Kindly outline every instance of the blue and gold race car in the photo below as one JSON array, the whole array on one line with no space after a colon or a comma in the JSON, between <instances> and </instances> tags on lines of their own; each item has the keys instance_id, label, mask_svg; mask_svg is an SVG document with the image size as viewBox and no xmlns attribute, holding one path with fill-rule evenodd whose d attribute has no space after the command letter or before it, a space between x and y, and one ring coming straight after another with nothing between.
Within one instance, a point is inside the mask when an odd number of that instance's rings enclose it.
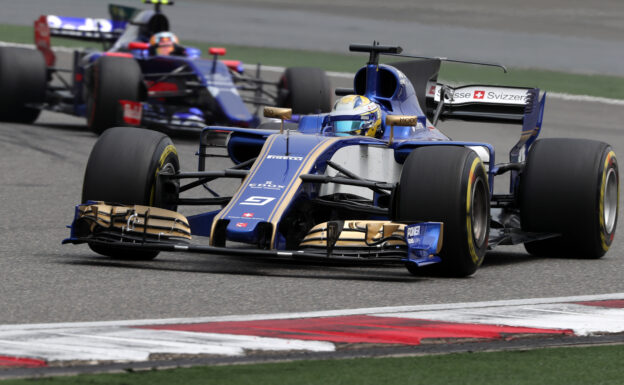
<instances>
[{"instance_id":1,"label":"blue and gold race car","mask_svg":"<svg viewBox=\"0 0 624 385\"><path fill-rule=\"evenodd\" d=\"M484 85L450 86L436 82L442 59L417 59L379 65L379 54L402 56L400 47L373 45L350 45L351 51L369 53L369 62L355 74L353 89L336 91L341 95L330 113L302 116L293 124L291 109L265 108L265 116L283 120L264 130L213 126L203 129L199 145L199 167L197 172L180 172L176 149L166 135L139 129L115 128L106 131L94 146L86 168L81 204L76 207L68 243L87 243L95 252L116 258L151 259L163 250L240 256L349 261L364 263L402 263L413 275L430 269L452 276L469 276L477 270L488 250L501 245L523 244L531 254L592 258L604 256L613 241L618 215L619 176L616 156L608 144L592 140L570 139L539 139L546 97L538 89ZM494 149L489 143L452 141L435 127L446 118L520 125L520 138L509 154L509 162L496 162ZM221 178L241 179L241 184L228 196L219 196L209 184ZM223 170L209 170L211 155L224 148L235 165ZM509 175L509 191L494 194L494 179L503 174ZM201 213L186 217L174 211L183 204L201 207ZM186 197L187 190L204 187L205 197ZM208 237L209 244L194 243L191 237Z\"/></svg>"},{"instance_id":2,"label":"blue and gold race car","mask_svg":"<svg viewBox=\"0 0 624 385\"><path fill-rule=\"evenodd\" d=\"M169 20L161 11L161 6L174 4L168 0L143 0L154 5L154 10L140 10L130 7L109 5L110 19L62 17L51 15L43 16L35 22L35 35L36 49L16 47L0 47L0 121L35 122L41 110L50 110L87 118L88 127L98 134L110 127L124 124L167 130L193 130L198 132L209 123L245 127L256 127L260 122L260 106L278 106L291 107L296 114L327 112L331 107L331 94L329 80L322 69L307 67L287 68L277 82L260 78L261 69L259 64L253 76L246 75L241 61L219 59L227 50L217 47L210 48L211 59L202 59L200 49L180 46L176 36L170 32ZM55 55L50 46L50 35L104 43L104 51L78 50L73 52L73 63L70 69L57 67Z\"/></svg>"}]
</instances>

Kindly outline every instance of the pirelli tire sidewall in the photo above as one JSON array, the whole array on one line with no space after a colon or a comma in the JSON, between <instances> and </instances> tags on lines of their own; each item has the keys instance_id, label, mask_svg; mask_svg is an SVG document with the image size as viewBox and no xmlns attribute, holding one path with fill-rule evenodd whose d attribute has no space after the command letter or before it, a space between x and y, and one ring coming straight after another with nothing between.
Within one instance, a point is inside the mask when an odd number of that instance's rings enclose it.
<instances>
[{"instance_id":1,"label":"pirelli tire sidewall","mask_svg":"<svg viewBox=\"0 0 624 385\"><path fill-rule=\"evenodd\" d=\"M443 223L443 243L440 255L443 262L439 265L432 265L432 269L448 276L462 277L472 275L482 263L488 246L490 214L490 200L487 173L481 160L473 150L460 146L436 146L417 147L408 157L405 162L395 200L395 218L401 221L434 221ZM407 266L410 272L417 273L413 266Z\"/></svg>"},{"instance_id":2,"label":"pirelli tire sidewall","mask_svg":"<svg viewBox=\"0 0 624 385\"><path fill-rule=\"evenodd\" d=\"M602 250L598 250L598 253L603 252L603 255L608 251L614 239L616 230L619 211L619 170L616 156L614 151L609 147L604 154L604 159L601 161L602 169L600 186L599 211L603 214L599 216L599 224L600 246ZM613 198L615 198L615 207L606 207L613 204Z\"/></svg>"},{"instance_id":3,"label":"pirelli tire sidewall","mask_svg":"<svg viewBox=\"0 0 624 385\"><path fill-rule=\"evenodd\" d=\"M552 238L526 243L525 248L532 254L549 257L600 258L608 251L614 239L619 209L619 170L616 155L608 144L594 140L549 138L536 141L532 146L528 154L525 168L521 176L520 185L520 203L522 230L531 232L560 234Z\"/></svg>"},{"instance_id":4,"label":"pirelli tire sidewall","mask_svg":"<svg viewBox=\"0 0 624 385\"><path fill-rule=\"evenodd\" d=\"M176 148L169 137L165 137L159 143L152 160L152 165L153 169L151 173L151 178L149 182L150 189L149 194L149 205L176 211L178 206L171 201L178 199L179 181L170 181L167 186L158 178L158 174L166 167L174 173L180 170L179 160Z\"/></svg>"}]
</instances>

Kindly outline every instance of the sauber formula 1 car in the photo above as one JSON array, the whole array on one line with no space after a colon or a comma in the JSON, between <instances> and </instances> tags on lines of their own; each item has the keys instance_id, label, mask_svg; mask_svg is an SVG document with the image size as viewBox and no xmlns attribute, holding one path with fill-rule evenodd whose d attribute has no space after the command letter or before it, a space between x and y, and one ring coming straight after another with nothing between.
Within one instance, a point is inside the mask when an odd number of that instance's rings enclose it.
<instances>
[{"instance_id":1,"label":"sauber formula 1 car","mask_svg":"<svg viewBox=\"0 0 624 385\"><path fill-rule=\"evenodd\" d=\"M537 139L541 129L545 98L538 89L482 85L450 86L436 82L442 58L410 60L391 65L379 64L379 54L401 55L401 47L352 45L349 50L370 53L369 63L355 74L353 89L336 93L354 94L351 100L367 98L381 109L381 136L346 135L335 123L356 122L361 116L342 117L335 113L302 116L295 127L290 123L275 124L272 130L219 127L207 127L202 131L199 147L199 167L197 172L181 172L175 147L165 134L137 129L112 128L102 135L94 146L86 168L81 204L77 205L68 243L87 243L95 252L117 258L152 259L161 251L182 251L196 253L319 260L404 264L410 273L418 274L421 266L451 276L471 276L483 261L486 251L500 245L524 244L528 252L536 255L599 258L605 254L613 241L618 215L619 176L616 156L608 144L592 140L572 139ZM509 154L509 162L497 163L493 146L486 143L452 141L434 126L444 118L520 124L520 138ZM218 196L208 184L219 178L241 178L242 184L229 196ZM208 170L210 157L219 147L225 148L234 165L224 170ZM179 205L222 206L217 209L186 217L174 211ZM509 192L502 194L493 193L493 180L502 173L510 175ZM290 109L267 108L264 115L289 120ZM182 197L190 189L203 186L208 191L205 198ZM209 236L209 244L192 243L191 236Z\"/></svg>"},{"instance_id":2,"label":"sauber formula 1 car","mask_svg":"<svg viewBox=\"0 0 624 385\"><path fill-rule=\"evenodd\" d=\"M37 50L13 47L0 47L0 121L16 121L30 123L36 120L41 110L49 110L87 117L89 128L98 133L114 125L138 125L163 129L194 129L198 132L209 123L255 128L260 122L258 114L260 106L278 106L291 107L296 114L316 113L331 109L331 95L329 81L323 70L315 68L302 67L286 69L277 83L261 79L259 64L254 77L245 75L241 61L217 60L227 52L222 48L210 48L211 59L201 59L199 49L184 46L174 55L158 55L150 51L148 40L157 33L169 30L169 20L160 10L161 5L174 3L166 0L143 0L155 4L155 10L142 10L109 4L111 19L101 19L43 16L35 22L35 37ZM55 56L50 47L50 35L93 41L102 41L107 49L103 52L85 50L74 52L72 69L55 68ZM257 106L256 111L249 111L245 103Z\"/></svg>"}]
</instances>

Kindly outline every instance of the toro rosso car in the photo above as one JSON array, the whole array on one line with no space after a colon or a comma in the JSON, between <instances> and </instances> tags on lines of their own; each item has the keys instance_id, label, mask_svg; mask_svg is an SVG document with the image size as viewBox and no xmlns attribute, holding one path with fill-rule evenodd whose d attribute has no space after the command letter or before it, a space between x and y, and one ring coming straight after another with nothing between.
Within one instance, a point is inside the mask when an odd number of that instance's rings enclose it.
<instances>
[{"instance_id":1,"label":"toro rosso car","mask_svg":"<svg viewBox=\"0 0 624 385\"><path fill-rule=\"evenodd\" d=\"M169 21L161 11L161 4L173 4L166 0L143 0L156 5L154 10L140 10L129 7L109 5L111 19L102 19L43 16L35 22L36 50L16 47L0 47L0 121L14 121L30 123L36 120L41 110L48 110L86 117L90 129L97 133L116 125L135 125L163 129L193 129L198 132L208 124L256 127L260 121L258 114L260 106L283 106L292 108L298 114L323 112L330 110L331 96L329 82L324 72L316 68L287 68L277 83L261 79L259 64L253 77L246 75L241 62L217 59L226 53L225 49L216 47L208 50L213 59L202 59L198 48L177 46L177 38L169 32ZM55 66L56 57L50 47L50 35L102 42L105 48L103 52L84 50L73 52L73 67L66 69ZM176 42L176 49L166 54L153 45ZM164 34L167 41L149 41ZM254 111L248 110L246 103L256 107Z\"/></svg>"},{"instance_id":2,"label":"toro rosso car","mask_svg":"<svg viewBox=\"0 0 624 385\"><path fill-rule=\"evenodd\" d=\"M546 97L538 89L483 85L450 86L436 82L441 59L419 59L379 65L379 54L400 55L401 47L373 45L350 45L351 51L370 53L369 63L355 74L353 89L336 92L344 95L330 113L301 116L297 123L274 123L272 129L252 129L212 126L201 131L198 172L180 172L176 149L165 134L137 129L112 128L102 135L94 146L87 164L80 206L76 207L68 243L87 243L95 252L116 258L153 259L160 251L180 251L197 253L367 263L401 263L413 274L430 270L450 276L469 276L482 264L486 251L502 245L524 244L528 252L536 255L599 258L606 253L613 241L618 213L619 176L616 156L608 144L588 139L539 139ZM497 162L494 149L489 143L453 141L434 126L445 119L518 124L521 137L509 153L509 161ZM218 195L212 182L224 178L241 179L241 184L227 196ZM210 170L211 156L224 149L235 165L223 170ZM495 194L493 180L503 174L509 175L509 191ZM285 120L292 118L290 109L267 108L264 115ZM181 205L201 206L201 213L186 217L174 211ZM187 192L196 187L205 189L205 197L188 197ZM196 236L209 238L209 244L190 240Z\"/></svg>"}]
</instances>

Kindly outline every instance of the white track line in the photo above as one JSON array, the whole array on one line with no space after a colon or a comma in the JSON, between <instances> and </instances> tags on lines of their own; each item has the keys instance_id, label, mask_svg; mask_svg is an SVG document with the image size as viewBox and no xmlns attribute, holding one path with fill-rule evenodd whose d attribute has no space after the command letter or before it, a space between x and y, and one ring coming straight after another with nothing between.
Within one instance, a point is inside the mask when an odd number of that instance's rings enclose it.
<instances>
[{"instance_id":1,"label":"white track line","mask_svg":"<svg viewBox=\"0 0 624 385\"><path fill-rule=\"evenodd\" d=\"M247 350L279 351L302 350L318 352L328 352L335 351L335 345L329 342L236 335L179 331L141 329L118 327L79 327L63 331L53 328L22 333L18 335L0 332L0 355L39 358L48 361L85 360L145 361L153 354L208 354L230 356L243 356Z\"/></svg>"},{"instance_id":2,"label":"white track line","mask_svg":"<svg viewBox=\"0 0 624 385\"><path fill-rule=\"evenodd\" d=\"M585 95L578 95L553 92L548 92L548 97L558 99L569 101L575 101L597 103L620 106L624 104L624 100L620 99L615 99ZM354 75L353 73L341 72L327 71L327 75L335 78L352 79ZM262 65L261 67L263 71L282 73L286 67ZM12 46L28 48L34 48L34 44L26 44L6 42L0 41L0 46ZM66 47L54 47L55 51L67 53L72 53L74 49ZM244 64L244 68L249 71L257 69L255 64Z\"/></svg>"},{"instance_id":3,"label":"white track line","mask_svg":"<svg viewBox=\"0 0 624 385\"><path fill-rule=\"evenodd\" d=\"M409 318L475 324L492 324L510 326L555 329L572 329L575 335L583 336L598 333L617 333L624 332L624 309L618 308L604 308L572 304L541 304L539 305L502 307L498 308L468 309L461 309L442 311L405 312L389 314L384 314L383 317L392 317Z\"/></svg>"}]
</instances>

